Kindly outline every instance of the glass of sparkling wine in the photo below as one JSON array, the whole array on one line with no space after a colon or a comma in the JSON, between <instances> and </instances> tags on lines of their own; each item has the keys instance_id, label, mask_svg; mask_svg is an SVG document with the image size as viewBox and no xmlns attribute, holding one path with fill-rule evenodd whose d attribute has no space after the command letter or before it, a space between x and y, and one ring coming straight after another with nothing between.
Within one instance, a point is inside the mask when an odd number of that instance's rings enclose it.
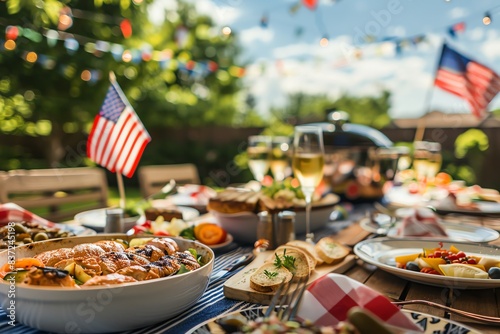
<instances>
[{"instance_id":1,"label":"glass of sparkling wine","mask_svg":"<svg viewBox=\"0 0 500 334\"><path fill-rule=\"evenodd\" d=\"M290 145L291 137L281 136L277 136L272 138L272 151L271 155L270 168L274 178L277 181L282 181L291 173L290 168L290 161L289 157Z\"/></svg>"},{"instance_id":2,"label":"glass of sparkling wine","mask_svg":"<svg viewBox=\"0 0 500 334\"><path fill-rule=\"evenodd\" d=\"M257 181L262 182L269 169L270 165L271 143L272 137L268 136L258 135L256 136L250 136L248 139L248 145L247 149L248 159L248 166L254 177Z\"/></svg>"},{"instance_id":3,"label":"glass of sparkling wine","mask_svg":"<svg viewBox=\"0 0 500 334\"><path fill-rule=\"evenodd\" d=\"M306 241L314 244L314 235L311 231L310 226L310 215L313 195L316 188L323 178L324 156L324 150L322 128L314 126L296 126L294 135L292 167L295 177L299 180L303 194L304 194L306 203Z\"/></svg>"}]
</instances>

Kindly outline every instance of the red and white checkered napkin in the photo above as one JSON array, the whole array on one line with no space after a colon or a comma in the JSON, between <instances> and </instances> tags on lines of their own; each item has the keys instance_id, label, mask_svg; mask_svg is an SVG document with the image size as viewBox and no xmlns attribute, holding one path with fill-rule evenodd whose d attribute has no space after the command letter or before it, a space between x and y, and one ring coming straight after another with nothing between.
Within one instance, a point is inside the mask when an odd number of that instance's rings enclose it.
<instances>
[{"instance_id":1,"label":"red and white checkered napkin","mask_svg":"<svg viewBox=\"0 0 500 334\"><path fill-rule=\"evenodd\" d=\"M302 300L301 305L296 316L303 320L307 319L313 322L318 326L334 326L341 321L345 321L349 310L353 307L357 306L370 311L381 319L384 323L401 328L418 332L422 332L421 328L414 324L409 317L404 314L400 309L391 303L389 299L370 288L346 276L332 273L321 278L316 281L306 290Z\"/></svg>"},{"instance_id":2,"label":"red and white checkered napkin","mask_svg":"<svg viewBox=\"0 0 500 334\"><path fill-rule=\"evenodd\" d=\"M0 226L6 225L10 222L30 221L36 223L47 226L52 227L54 226L54 223L47 220L25 209L14 203L7 203L3 204L0 204Z\"/></svg>"}]
</instances>

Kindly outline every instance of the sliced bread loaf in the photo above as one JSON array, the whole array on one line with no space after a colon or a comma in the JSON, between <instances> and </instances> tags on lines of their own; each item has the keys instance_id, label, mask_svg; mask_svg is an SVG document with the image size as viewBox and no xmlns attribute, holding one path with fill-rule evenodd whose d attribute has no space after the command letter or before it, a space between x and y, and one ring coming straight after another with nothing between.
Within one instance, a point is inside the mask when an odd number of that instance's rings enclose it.
<instances>
[{"instance_id":1,"label":"sliced bread loaf","mask_svg":"<svg viewBox=\"0 0 500 334\"><path fill-rule=\"evenodd\" d=\"M278 289L281 284L286 283L292 280L293 275L289 270L284 267L276 267L273 263L269 262L264 264L260 267L251 275L250 280L250 287L255 290L261 292L274 292Z\"/></svg>"},{"instance_id":2,"label":"sliced bread loaf","mask_svg":"<svg viewBox=\"0 0 500 334\"><path fill-rule=\"evenodd\" d=\"M328 264L332 264L340 262L348 255L350 251L345 247L337 242L331 237L325 237L320 239L316 245L315 244L315 249L318 255L324 262Z\"/></svg>"},{"instance_id":3,"label":"sliced bread loaf","mask_svg":"<svg viewBox=\"0 0 500 334\"><path fill-rule=\"evenodd\" d=\"M314 259L316 263L316 265L320 265L325 262L320 258L315 249L314 245L308 242L301 240L294 240L286 243L286 245L288 245L296 247L303 251L308 255Z\"/></svg>"}]
</instances>

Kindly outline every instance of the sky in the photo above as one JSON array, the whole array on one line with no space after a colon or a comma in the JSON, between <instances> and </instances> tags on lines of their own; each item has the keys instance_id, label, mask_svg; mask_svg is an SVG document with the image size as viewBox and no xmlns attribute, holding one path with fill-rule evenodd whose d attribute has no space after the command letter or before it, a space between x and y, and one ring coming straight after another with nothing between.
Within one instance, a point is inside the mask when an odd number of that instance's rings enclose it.
<instances>
[{"instance_id":1,"label":"sky","mask_svg":"<svg viewBox=\"0 0 500 334\"><path fill-rule=\"evenodd\" d=\"M438 110L449 113L469 113L470 109L465 101L433 86L438 59L444 42L462 54L489 67L500 74L500 2L493 0L320 0L316 8L310 9L297 0L193 0L199 13L211 16L219 28L230 27L242 49L240 63L247 66L244 81L245 90L256 98L258 112L265 116L272 106L280 107L286 104L287 95L302 92L308 94L325 94L333 100L345 94L356 96L378 96L384 89L391 92L391 108L388 112L392 118L417 118L432 110ZM169 9L175 8L175 0L157 0L151 12L152 20L161 21L164 17L162 8ZM462 21L466 29L452 37L448 29ZM485 26L481 20L488 10L492 19L491 25ZM490 104L489 109L500 108L500 94ZM319 42L325 36L329 43L322 47ZM423 37L422 41L415 42L418 37Z\"/></svg>"}]
</instances>

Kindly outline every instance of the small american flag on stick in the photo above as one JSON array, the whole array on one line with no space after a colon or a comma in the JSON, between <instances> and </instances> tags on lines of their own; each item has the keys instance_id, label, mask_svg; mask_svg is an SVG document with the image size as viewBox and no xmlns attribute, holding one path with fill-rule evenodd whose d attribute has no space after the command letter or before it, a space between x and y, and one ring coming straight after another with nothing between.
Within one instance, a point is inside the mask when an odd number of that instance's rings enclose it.
<instances>
[{"instance_id":1,"label":"small american flag on stick","mask_svg":"<svg viewBox=\"0 0 500 334\"><path fill-rule=\"evenodd\" d=\"M130 178L135 171L139 161L146 146L151 140L150 136L123 93L117 82L113 73L110 73L110 79L111 83L100 111L95 118L87 143L87 154L90 159L113 172L120 173Z\"/></svg>"}]
</instances>

